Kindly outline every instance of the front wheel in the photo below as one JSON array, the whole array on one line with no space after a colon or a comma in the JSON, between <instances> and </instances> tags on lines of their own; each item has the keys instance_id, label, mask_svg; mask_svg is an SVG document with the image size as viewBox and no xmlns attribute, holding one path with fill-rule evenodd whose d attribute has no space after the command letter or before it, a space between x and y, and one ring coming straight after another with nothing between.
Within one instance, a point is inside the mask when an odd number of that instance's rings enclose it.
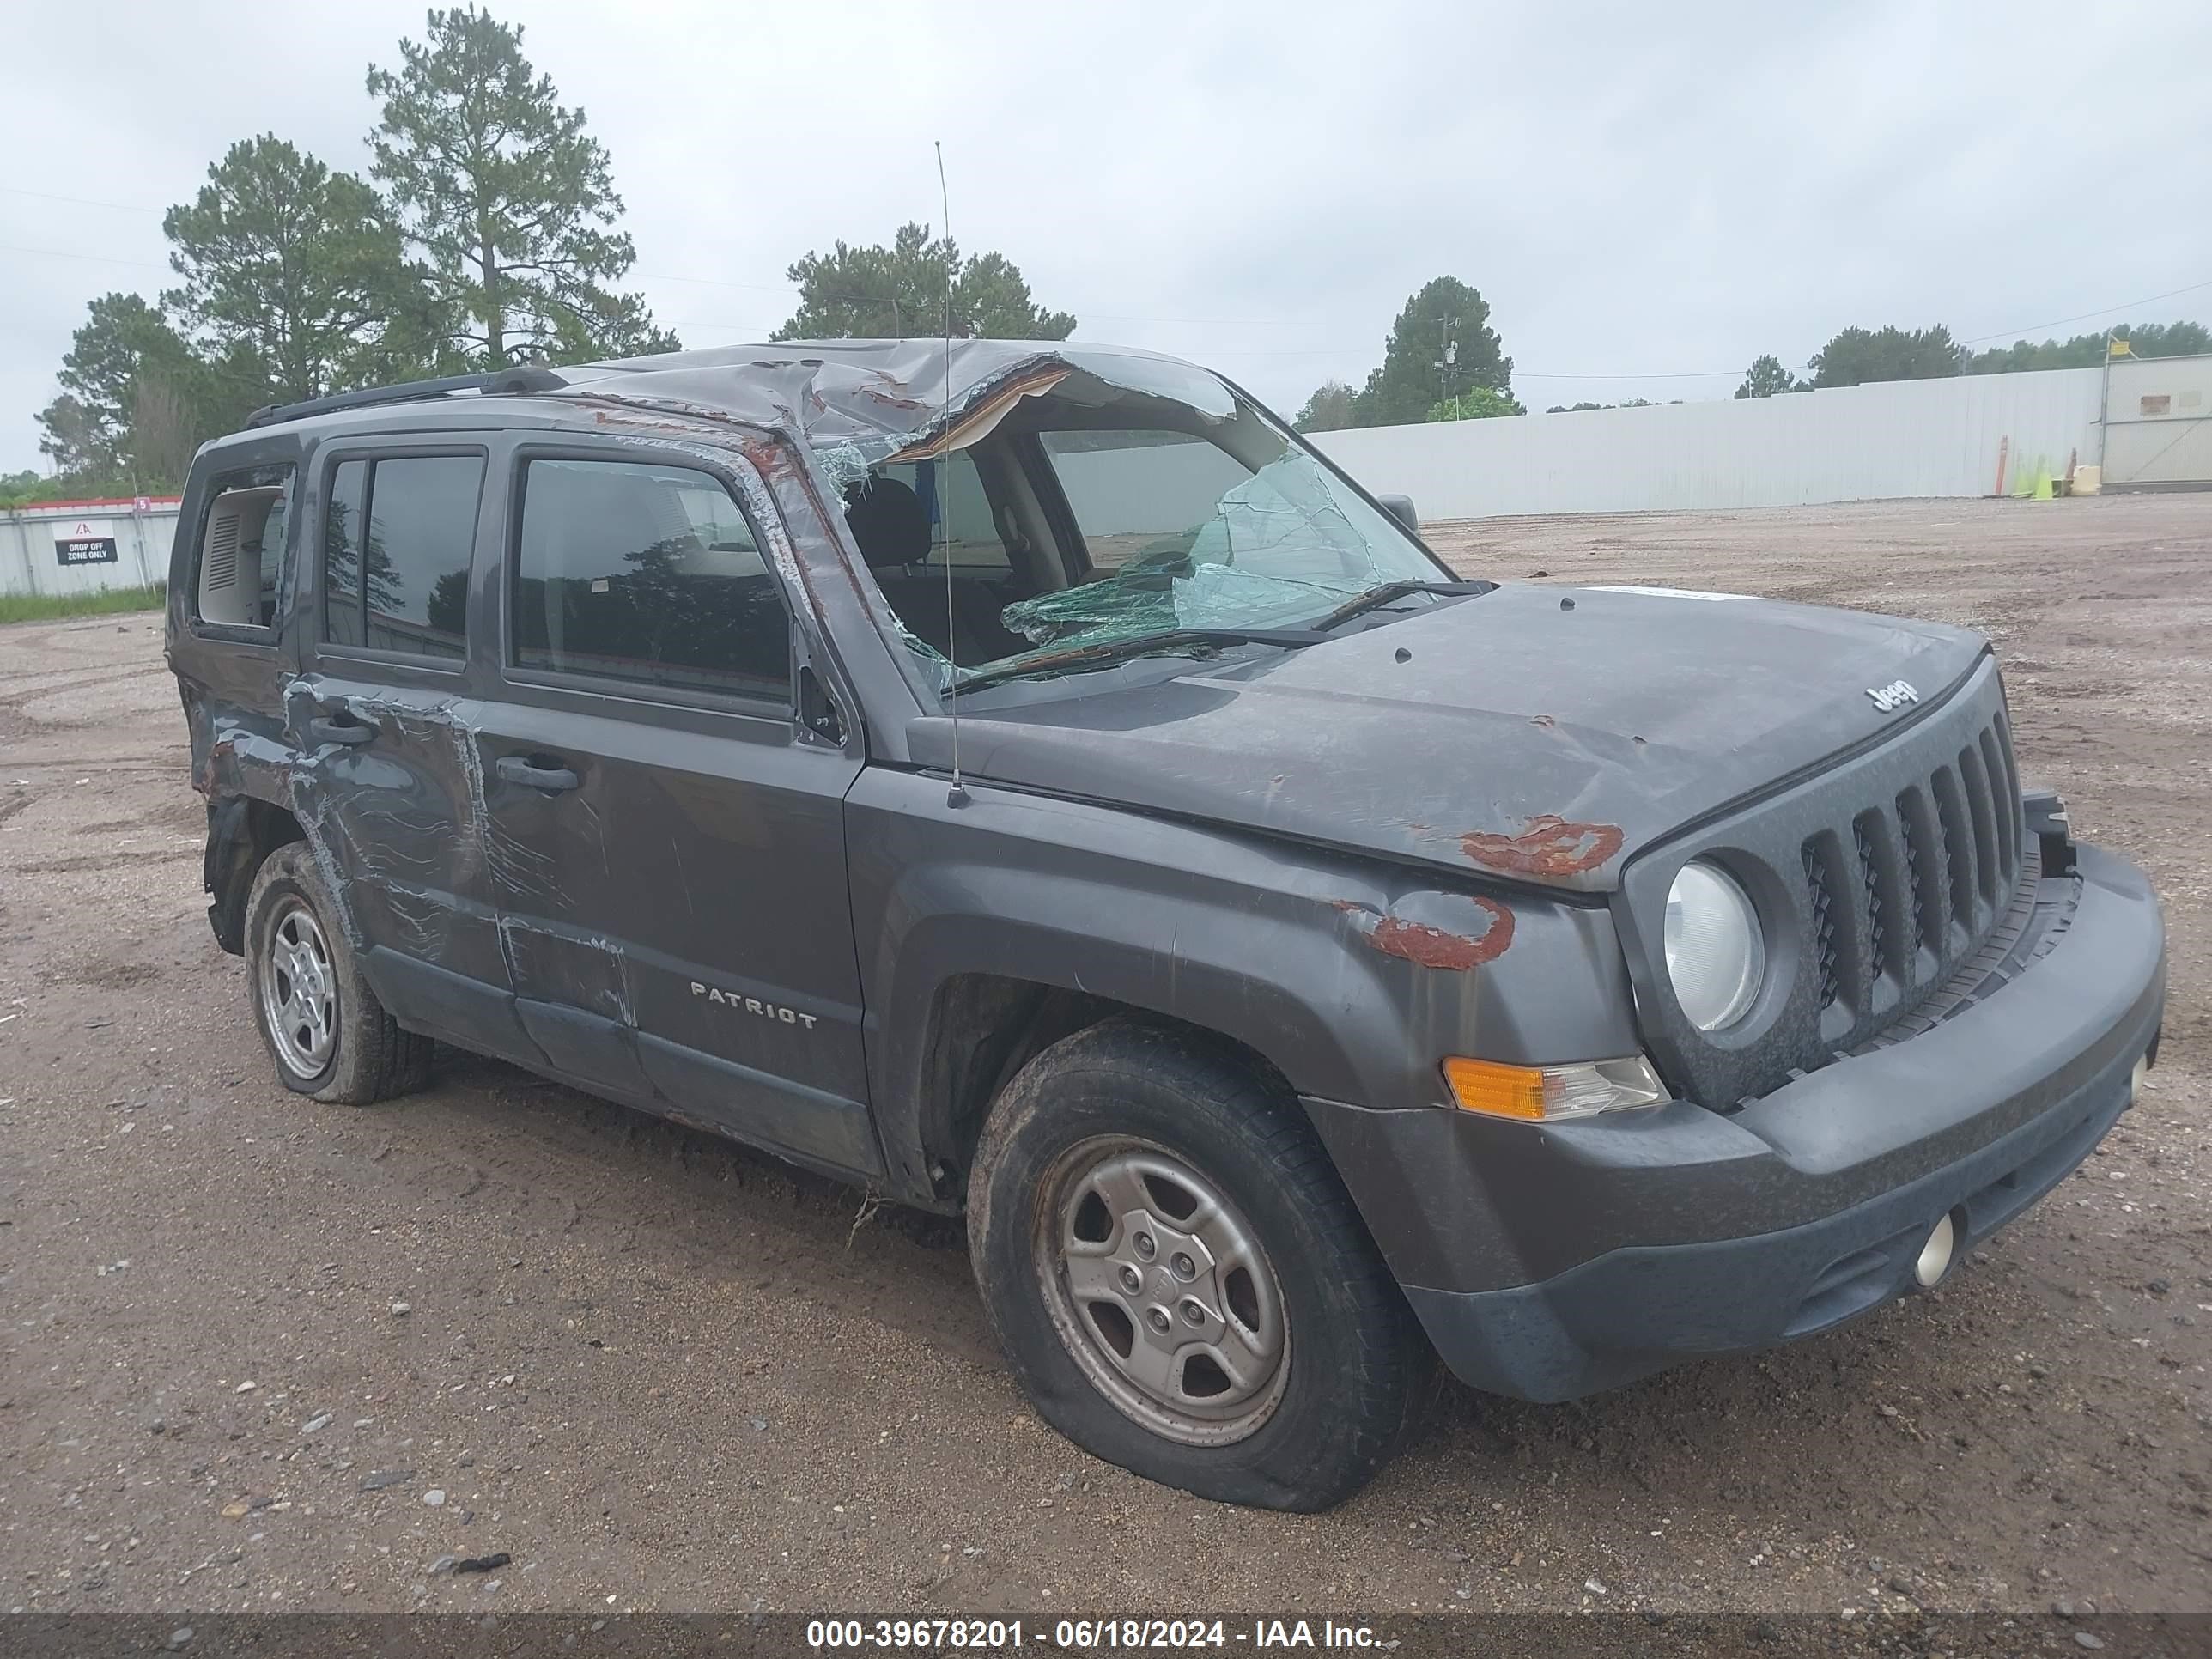
<instances>
[{"instance_id":1,"label":"front wheel","mask_svg":"<svg viewBox=\"0 0 2212 1659\"><path fill-rule=\"evenodd\" d=\"M1089 1451L1149 1478L1221 1501L1304 1510L1328 1508L1355 1492L1385 1462L1406 1426L1429 1357L1399 1291L1294 1098L1251 1063L1200 1036L1131 1020L1113 1020L1072 1036L1039 1054L1006 1086L988 1118L969 1182L969 1246L990 1319L1017 1378L1045 1419Z\"/></svg>"}]
</instances>

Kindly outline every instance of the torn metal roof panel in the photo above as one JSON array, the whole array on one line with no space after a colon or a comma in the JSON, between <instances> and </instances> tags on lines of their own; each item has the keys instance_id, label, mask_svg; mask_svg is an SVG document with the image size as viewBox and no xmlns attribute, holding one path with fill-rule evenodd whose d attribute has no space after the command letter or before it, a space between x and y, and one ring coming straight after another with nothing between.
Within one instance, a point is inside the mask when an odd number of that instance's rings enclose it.
<instances>
[{"instance_id":1,"label":"torn metal roof panel","mask_svg":"<svg viewBox=\"0 0 2212 1659\"><path fill-rule=\"evenodd\" d=\"M1065 399L1102 402L1131 392L1181 402L1208 418L1226 420L1235 413L1234 394L1215 374L1180 360L1132 349L1052 342L914 338L896 340L799 342L726 347L579 366L561 370L570 394L678 408L787 432L819 448L850 442L875 460L894 452L930 454L980 435L1019 395L1049 389Z\"/></svg>"}]
</instances>

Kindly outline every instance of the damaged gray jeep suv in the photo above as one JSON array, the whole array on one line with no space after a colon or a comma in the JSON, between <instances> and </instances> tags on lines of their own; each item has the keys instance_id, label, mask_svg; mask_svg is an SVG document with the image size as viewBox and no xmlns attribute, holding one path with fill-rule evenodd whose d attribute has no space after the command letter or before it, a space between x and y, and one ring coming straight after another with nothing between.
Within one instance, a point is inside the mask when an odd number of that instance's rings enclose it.
<instances>
[{"instance_id":1,"label":"damaged gray jeep suv","mask_svg":"<svg viewBox=\"0 0 2212 1659\"><path fill-rule=\"evenodd\" d=\"M436 1042L499 1058L965 1221L984 1304L1015 1376L1045 1419L1103 1459L1213 1498L1304 1510L1337 1503L1373 1474L1400 1437L1435 1355L1474 1387L1546 1402L1826 1329L1929 1285L2074 1169L2130 1104L2156 1051L2166 977L2160 912L2135 867L2073 840L2057 799L2021 788L1997 666L1983 639L1954 628L1713 594L1462 580L1422 545L1409 501L1369 495L1231 384L1156 355L969 340L779 344L414 384L269 410L197 458L175 541L167 634L210 820L204 875L216 939L246 960L252 1007L285 1085L319 1100L367 1103L421 1085Z\"/></svg>"}]
</instances>

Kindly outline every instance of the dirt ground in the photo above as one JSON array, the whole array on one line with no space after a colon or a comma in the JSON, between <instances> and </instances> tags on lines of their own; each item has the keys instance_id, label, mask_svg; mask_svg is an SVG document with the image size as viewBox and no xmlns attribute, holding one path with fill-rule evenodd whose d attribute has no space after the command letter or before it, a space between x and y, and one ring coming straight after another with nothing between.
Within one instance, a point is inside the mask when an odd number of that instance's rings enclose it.
<instances>
[{"instance_id":1,"label":"dirt ground","mask_svg":"<svg viewBox=\"0 0 2212 1659\"><path fill-rule=\"evenodd\" d=\"M2172 1009L2147 1097L2082 1172L1989 1245L1942 1291L1780 1352L1701 1364L1580 1404L1535 1408L1443 1386L1419 1439L1364 1495L1333 1515L1297 1518L1191 1501L1088 1459L1027 1413L988 1345L957 1228L892 1211L862 1218L852 1194L500 1065L448 1055L428 1094L372 1110L308 1105L279 1088L248 1020L242 969L213 945L199 889L202 805L187 786L183 726L153 617L0 629L0 1607L42 1611L485 1608L1081 1613L1486 1609L2212 1608L2212 1257L2206 1207L2212 1073L2212 495L2057 502L1896 503L1775 512L1488 521L1434 529L1465 570L1504 579L1704 586L1943 617L1989 630L2006 659L2025 774L2064 789L2081 832L2146 864L2165 896L2172 939ZM513 1558L469 1577L432 1571L442 1556Z\"/></svg>"}]
</instances>

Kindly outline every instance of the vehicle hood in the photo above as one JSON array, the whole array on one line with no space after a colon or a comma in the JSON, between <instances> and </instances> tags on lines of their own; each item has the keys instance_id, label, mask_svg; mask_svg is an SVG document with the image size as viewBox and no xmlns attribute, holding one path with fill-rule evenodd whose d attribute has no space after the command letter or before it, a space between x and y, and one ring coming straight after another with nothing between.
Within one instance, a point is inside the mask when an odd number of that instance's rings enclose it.
<instances>
[{"instance_id":1,"label":"vehicle hood","mask_svg":"<svg viewBox=\"0 0 2212 1659\"><path fill-rule=\"evenodd\" d=\"M1174 678L961 715L961 763L967 776L1450 867L1594 892L1612 890L1626 861L1654 840L1911 720L1959 684L1988 647L1979 635L1940 624L1754 599L1658 590L1510 586L1267 660L1200 666ZM933 714L909 729L910 754L923 766L951 766L951 720ZM1869 692L1908 681L1920 701L1886 713Z\"/></svg>"}]
</instances>

